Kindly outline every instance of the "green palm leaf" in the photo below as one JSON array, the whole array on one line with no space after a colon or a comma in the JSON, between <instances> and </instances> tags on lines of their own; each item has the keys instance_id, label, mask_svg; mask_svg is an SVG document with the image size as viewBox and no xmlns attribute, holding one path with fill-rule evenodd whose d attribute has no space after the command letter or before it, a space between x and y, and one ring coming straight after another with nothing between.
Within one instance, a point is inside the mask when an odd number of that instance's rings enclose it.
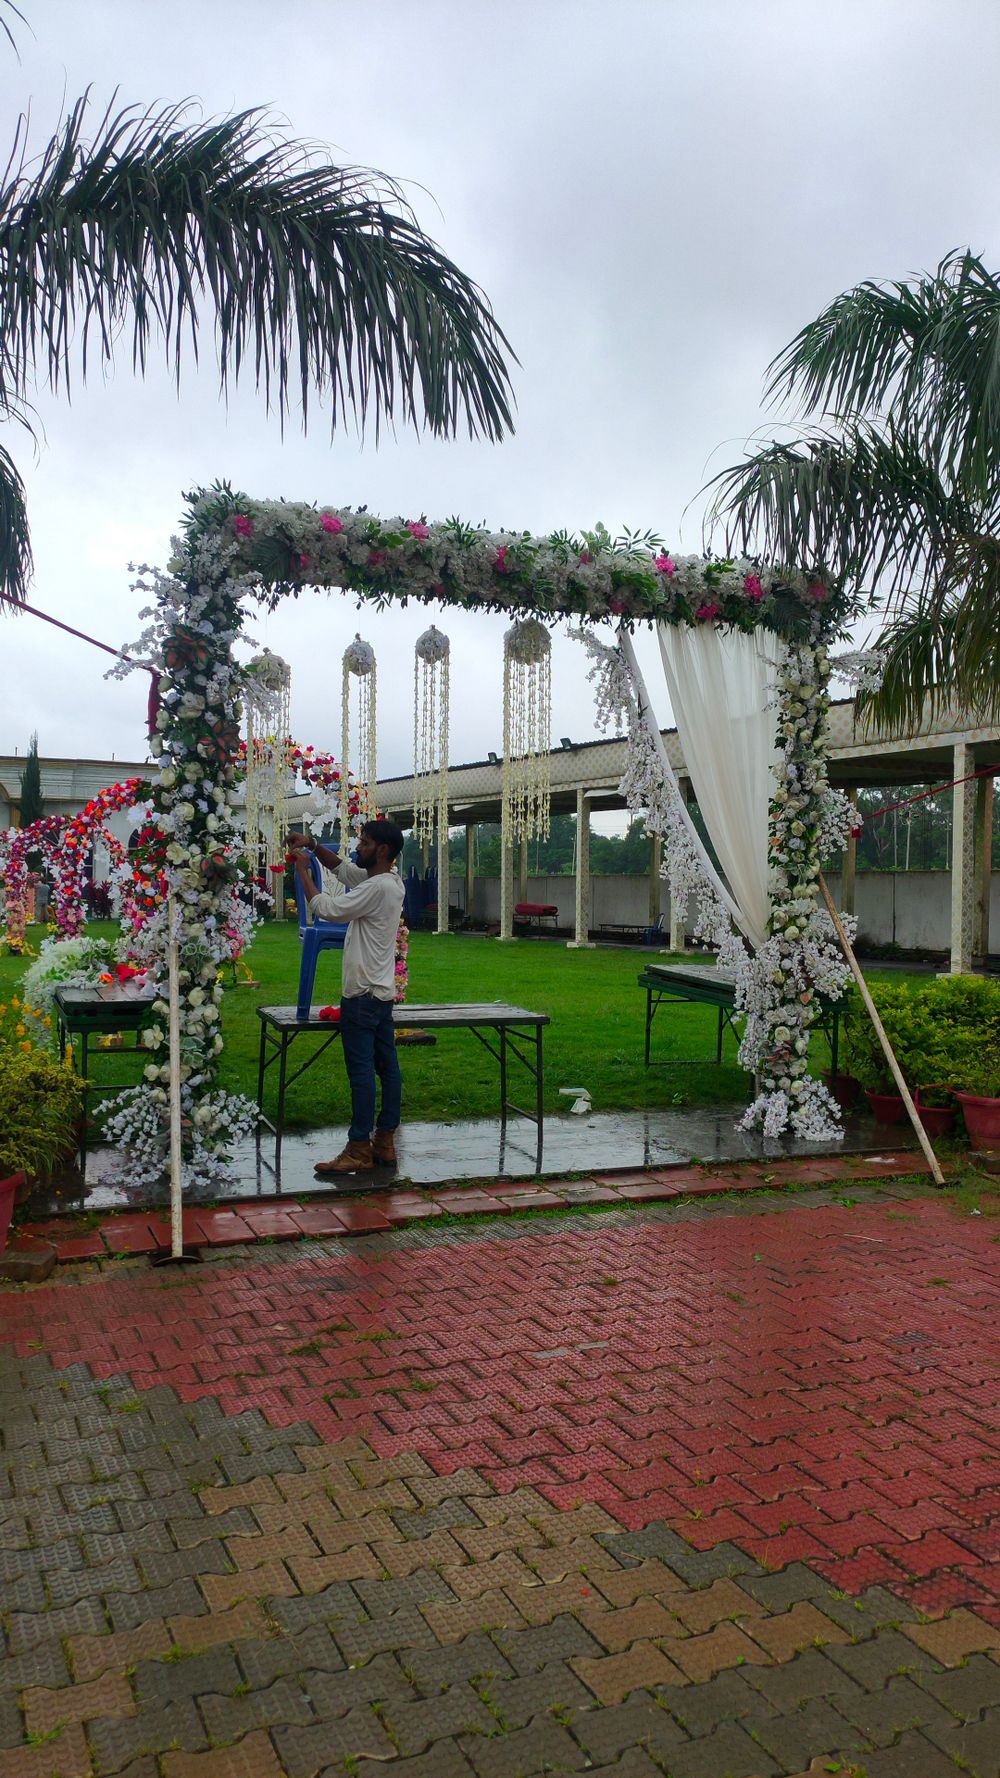
<instances>
[{"instance_id":1,"label":"green palm leaf","mask_svg":"<svg viewBox=\"0 0 1000 1778\"><path fill-rule=\"evenodd\" d=\"M480 289L423 233L394 182L368 169L334 167L300 144L277 139L259 111L194 124L185 105L152 111L107 110L89 140L84 135L88 100L84 95L38 158L29 162L24 119L0 185L0 412L24 419L28 391L39 374L69 394L75 365L82 375L128 349L135 369L143 373L152 352L162 350L179 378L186 345L197 355L208 326L224 389L250 375L283 421L295 402L305 422L314 392L328 398L334 428L350 413L378 429L392 417L450 436L464 420L470 432L498 441L512 425L508 343Z\"/></svg>"}]
</instances>

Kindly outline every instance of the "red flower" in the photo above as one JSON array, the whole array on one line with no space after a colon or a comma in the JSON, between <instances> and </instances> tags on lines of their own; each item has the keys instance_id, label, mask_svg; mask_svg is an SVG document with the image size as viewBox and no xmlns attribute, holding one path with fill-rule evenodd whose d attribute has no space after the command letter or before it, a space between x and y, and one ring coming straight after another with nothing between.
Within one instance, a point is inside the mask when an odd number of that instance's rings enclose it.
<instances>
[{"instance_id":1,"label":"red flower","mask_svg":"<svg viewBox=\"0 0 1000 1778\"><path fill-rule=\"evenodd\" d=\"M319 1010L319 1018L325 1022L339 1022L341 1015L339 1007L335 1007L331 1005L327 1005Z\"/></svg>"}]
</instances>

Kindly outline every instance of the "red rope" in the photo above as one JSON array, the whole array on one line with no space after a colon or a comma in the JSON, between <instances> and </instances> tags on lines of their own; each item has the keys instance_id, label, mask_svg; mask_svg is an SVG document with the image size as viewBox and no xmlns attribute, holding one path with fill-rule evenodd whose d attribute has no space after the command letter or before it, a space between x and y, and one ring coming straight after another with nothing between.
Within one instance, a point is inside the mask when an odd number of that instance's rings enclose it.
<instances>
[{"instance_id":1,"label":"red rope","mask_svg":"<svg viewBox=\"0 0 1000 1778\"><path fill-rule=\"evenodd\" d=\"M859 823L869 822L936 795L948 788L953 788L985 776L993 776L1000 775L1000 765L992 765L980 769L961 778L933 786L923 792L878 810L862 814L858 817ZM852 830L852 836L857 836L862 830L863 826L859 825Z\"/></svg>"},{"instance_id":2,"label":"red rope","mask_svg":"<svg viewBox=\"0 0 1000 1778\"><path fill-rule=\"evenodd\" d=\"M87 643L122 660L131 660L127 652L107 644L24 602L14 601L14 608L36 616L42 620ZM151 674L151 680L147 708L147 724L149 736L154 734L160 703L159 689L160 675L157 669L144 663L135 663Z\"/></svg>"}]
</instances>

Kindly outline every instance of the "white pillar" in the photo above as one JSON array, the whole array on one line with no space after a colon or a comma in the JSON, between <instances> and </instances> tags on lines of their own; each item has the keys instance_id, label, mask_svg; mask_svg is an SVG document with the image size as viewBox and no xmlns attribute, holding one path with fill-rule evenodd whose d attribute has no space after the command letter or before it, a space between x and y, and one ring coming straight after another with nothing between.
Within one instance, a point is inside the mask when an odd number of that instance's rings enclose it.
<instances>
[{"instance_id":1,"label":"white pillar","mask_svg":"<svg viewBox=\"0 0 1000 1778\"><path fill-rule=\"evenodd\" d=\"M994 791L993 777L985 776L977 780L976 837L976 901L974 943L975 954L984 958L990 953L990 901L992 866L992 842Z\"/></svg>"},{"instance_id":2,"label":"white pillar","mask_svg":"<svg viewBox=\"0 0 1000 1778\"><path fill-rule=\"evenodd\" d=\"M465 888L465 912L467 922L472 920L474 911L475 871L475 824L467 823L465 827L466 845Z\"/></svg>"},{"instance_id":3,"label":"white pillar","mask_svg":"<svg viewBox=\"0 0 1000 1778\"><path fill-rule=\"evenodd\" d=\"M841 863L840 911L845 914L855 914L856 885L857 838L849 834ZM855 813L857 809L858 791L855 785L844 792Z\"/></svg>"},{"instance_id":4,"label":"white pillar","mask_svg":"<svg viewBox=\"0 0 1000 1778\"><path fill-rule=\"evenodd\" d=\"M953 975L972 973L975 929L976 894L975 842L976 784L974 780L966 783L956 782L953 791L951 891L951 948L950 971ZM972 747L963 743L953 747L953 780L965 779L975 768Z\"/></svg>"},{"instance_id":5,"label":"white pillar","mask_svg":"<svg viewBox=\"0 0 1000 1778\"><path fill-rule=\"evenodd\" d=\"M649 899L648 908L650 929L655 928L660 916L662 880L660 872L662 849L661 837L657 834L652 834L649 839Z\"/></svg>"},{"instance_id":6,"label":"white pillar","mask_svg":"<svg viewBox=\"0 0 1000 1778\"><path fill-rule=\"evenodd\" d=\"M676 904L673 894L671 892L670 911L670 924L669 947L672 953L684 953L685 947L687 909ZM679 794L686 806L689 800L689 780L679 776L678 781Z\"/></svg>"},{"instance_id":7,"label":"white pillar","mask_svg":"<svg viewBox=\"0 0 1000 1778\"><path fill-rule=\"evenodd\" d=\"M590 805L583 788L577 790L576 817L575 925L575 938L568 942L567 948L594 948L589 938L591 909L590 840Z\"/></svg>"},{"instance_id":8,"label":"white pillar","mask_svg":"<svg viewBox=\"0 0 1000 1778\"><path fill-rule=\"evenodd\" d=\"M438 917L436 930L438 935L449 934L450 868L448 815L447 805L439 810L437 826Z\"/></svg>"},{"instance_id":9,"label":"white pillar","mask_svg":"<svg viewBox=\"0 0 1000 1778\"><path fill-rule=\"evenodd\" d=\"M527 837L522 837L519 850L517 882L517 902L523 902L527 900L528 871L528 849L529 843Z\"/></svg>"},{"instance_id":10,"label":"white pillar","mask_svg":"<svg viewBox=\"0 0 1000 1778\"><path fill-rule=\"evenodd\" d=\"M510 835L506 807L504 807L501 820L500 901L500 923L499 942L513 942L513 933L512 929L514 897L513 870L513 845Z\"/></svg>"}]
</instances>

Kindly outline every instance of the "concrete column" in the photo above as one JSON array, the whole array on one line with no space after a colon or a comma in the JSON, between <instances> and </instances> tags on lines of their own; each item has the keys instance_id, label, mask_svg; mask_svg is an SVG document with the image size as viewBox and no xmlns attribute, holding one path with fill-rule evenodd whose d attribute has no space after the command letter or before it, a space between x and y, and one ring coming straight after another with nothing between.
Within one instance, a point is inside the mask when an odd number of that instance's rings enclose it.
<instances>
[{"instance_id":1,"label":"concrete column","mask_svg":"<svg viewBox=\"0 0 1000 1778\"><path fill-rule=\"evenodd\" d=\"M577 790L576 815L575 932L574 940L568 941L568 948L594 948L589 938L591 909L590 840L590 805L583 788Z\"/></svg>"},{"instance_id":2,"label":"concrete column","mask_svg":"<svg viewBox=\"0 0 1000 1778\"><path fill-rule=\"evenodd\" d=\"M975 853L977 784L955 782L953 794L951 889L951 949L950 972L955 975L972 973L975 929L976 895L976 860ZM975 769L973 751L968 744L960 743L953 747L953 780L965 779Z\"/></svg>"},{"instance_id":3,"label":"concrete column","mask_svg":"<svg viewBox=\"0 0 1000 1778\"><path fill-rule=\"evenodd\" d=\"M523 837L520 842L518 858L517 887L517 894L516 899L519 903L527 900L529 844L527 838Z\"/></svg>"},{"instance_id":4,"label":"concrete column","mask_svg":"<svg viewBox=\"0 0 1000 1778\"><path fill-rule=\"evenodd\" d=\"M449 835L447 807L439 812L437 827L438 916L436 931L438 935L449 934L450 869L449 846Z\"/></svg>"},{"instance_id":5,"label":"concrete column","mask_svg":"<svg viewBox=\"0 0 1000 1778\"><path fill-rule=\"evenodd\" d=\"M669 949L675 953L683 953L685 949L686 925L687 909L677 906L671 894ZM686 806L690 799L690 780L681 776L677 781L680 795Z\"/></svg>"},{"instance_id":6,"label":"concrete column","mask_svg":"<svg viewBox=\"0 0 1000 1778\"><path fill-rule=\"evenodd\" d=\"M514 899L513 844L510 835L508 822L505 809L501 821L500 931L499 942L513 942L513 933L512 928Z\"/></svg>"},{"instance_id":7,"label":"concrete column","mask_svg":"<svg viewBox=\"0 0 1000 1778\"><path fill-rule=\"evenodd\" d=\"M465 885L466 919L470 921L474 913L475 865L475 825L467 822L465 827L466 845Z\"/></svg>"},{"instance_id":8,"label":"concrete column","mask_svg":"<svg viewBox=\"0 0 1000 1778\"><path fill-rule=\"evenodd\" d=\"M652 834L649 841L649 924L651 928L655 927L660 916L662 881L660 871L662 852L661 837L657 834Z\"/></svg>"},{"instance_id":9,"label":"concrete column","mask_svg":"<svg viewBox=\"0 0 1000 1778\"><path fill-rule=\"evenodd\" d=\"M990 905L994 780L985 776L976 781L976 896L974 950L977 956L985 957L989 953L990 935Z\"/></svg>"},{"instance_id":10,"label":"concrete column","mask_svg":"<svg viewBox=\"0 0 1000 1778\"><path fill-rule=\"evenodd\" d=\"M840 909L842 913L855 914L857 841L853 834L848 838L841 862L841 882ZM858 792L855 786L847 789L845 793L854 810L857 809Z\"/></svg>"}]
</instances>

